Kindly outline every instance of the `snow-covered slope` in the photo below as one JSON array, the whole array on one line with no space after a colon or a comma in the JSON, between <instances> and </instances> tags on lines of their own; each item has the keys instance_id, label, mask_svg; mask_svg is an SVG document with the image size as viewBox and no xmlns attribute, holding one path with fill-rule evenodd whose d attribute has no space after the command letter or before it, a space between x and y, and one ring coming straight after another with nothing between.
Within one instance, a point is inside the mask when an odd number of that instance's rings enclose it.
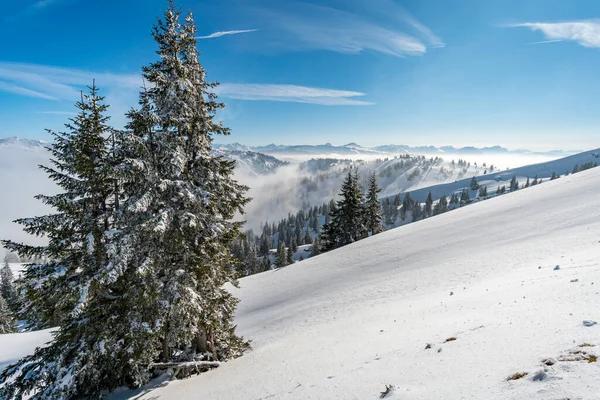
<instances>
[{"instance_id":1,"label":"snow-covered slope","mask_svg":"<svg viewBox=\"0 0 600 400\"><path fill-rule=\"evenodd\" d=\"M232 289L241 300L236 319L240 333L252 340L254 350L203 375L185 380L153 385L153 390L117 393L114 398L184 399L376 399L389 383L395 387L385 399L596 399L600 390L600 362L588 362L600 354L600 325L584 326L583 320L600 321L600 169L596 168L395 229L288 267L244 278L240 280L241 289ZM43 344L47 333L35 334L0 335L0 364L12 359L33 348L32 338ZM529 374L521 379L507 382L508 377L521 371ZM553 359L554 365L543 365L545 359ZM539 374L541 381L532 380Z\"/></svg>"},{"instance_id":2,"label":"snow-covered slope","mask_svg":"<svg viewBox=\"0 0 600 400\"><path fill-rule=\"evenodd\" d=\"M415 190L408 188L413 199L424 202L430 190L434 199L438 199L445 194L449 196L453 193L469 187L471 178L475 175L479 184L483 186L487 186L490 192L494 192L498 186L508 185L514 173L519 183L524 184L528 178L532 179L537 176L539 179L547 180L555 173L559 176L566 174L571 173L576 165L580 166L587 163L595 163L600 164L600 148L597 149L583 152L558 159L487 174L465 174L464 178L439 184L414 186Z\"/></svg>"},{"instance_id":3,"label":"snow-covered slope","mask_svg":"<svg viewBox=\"0 0 600 400\"><path fill-rule=\"evenodd\" d=\"M241 300L236 320L239 332L252 340L254 351L200 376L175 382L143 394L142 399L377 399L387 383L395 386L389 399L596 399L600 390L600 363L585 359L589 354L600 355L600 325L584 327L583 320L600 320L600 169L596 168L392 230L291 266L242 279L235 293ZM518 372L530 373L522 379L507 382L508 377ZM542 359L554 358L554 366L542 365ZM540 382L531 378L542 370Z\"/></svg>"}]
</instances>

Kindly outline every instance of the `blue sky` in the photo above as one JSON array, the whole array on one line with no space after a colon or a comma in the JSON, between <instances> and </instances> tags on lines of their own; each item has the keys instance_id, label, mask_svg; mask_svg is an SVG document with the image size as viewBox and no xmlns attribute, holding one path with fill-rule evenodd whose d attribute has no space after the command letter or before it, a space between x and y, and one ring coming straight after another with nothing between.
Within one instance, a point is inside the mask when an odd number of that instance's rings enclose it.
<instances>
[{"instance_id":1,"label":"blue sky","mask_svg":"<svg viewBox=\"0 0 600 400\"><path fill-rule=\"evenodd\" d=\"M194 11L199 31L198 47L209 79L221 82L220 97L228 107L219 117L232 129L232 135L217 142L303 144L356 142L368 146L390 143L416 145L503 145L510 148L553 149L584 149L600 147L600 18L600 3L596 0L328 0L299 2L288 0L181 0L176 3L184 11ZM168 2L161 0L107 0L100 2L77 0L25 0L17 2L4 2L0 16L0 37L7 39L0 42L0 137L16 136L49 140L44 128L60 130L74 108L80 89L94 78L111 105L112 124L120 128L125 121L123 114L136 103L140 68L155 59L155 46L149 30Z\"/></svg>"}]
</instances>

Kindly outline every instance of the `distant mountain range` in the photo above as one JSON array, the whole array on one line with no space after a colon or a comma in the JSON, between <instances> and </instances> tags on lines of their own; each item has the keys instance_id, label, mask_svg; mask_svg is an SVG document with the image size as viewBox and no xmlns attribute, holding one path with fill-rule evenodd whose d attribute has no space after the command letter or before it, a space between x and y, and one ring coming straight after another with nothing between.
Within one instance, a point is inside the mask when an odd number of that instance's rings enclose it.
<instances>
[{"instance_id":1,"label":"distant mountain range","mask_svg":"<svg viewBox=\"0 0 600 400\"><path fill-rule=\"evenodd\" d=\"M315 145L281 145L271 144L264 146L249 146L238 143L226 144L214 144L215 148L242 151L251 151L278 156L311 155L341 155L346 156L369 155L380 155L384 156L402 154L439 155L449 154L456 155L513 154L543 155L560 157L578 153L579 151L571 151L555 150L543 152L537 152L524 149L510 150L500 146L482 147L481 148L470 146L457 148L452 146L420 146L398 145L391 144L372 147L365 147L353 142L339 146L335 146L330 143Z\"/></svg>"}]
</instances>

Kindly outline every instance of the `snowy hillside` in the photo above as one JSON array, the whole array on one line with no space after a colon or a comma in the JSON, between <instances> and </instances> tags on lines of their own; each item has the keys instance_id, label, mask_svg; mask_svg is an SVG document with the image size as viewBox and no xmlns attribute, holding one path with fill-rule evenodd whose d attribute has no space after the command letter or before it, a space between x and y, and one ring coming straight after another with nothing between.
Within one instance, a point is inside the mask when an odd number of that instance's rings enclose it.
<instances>
[{"instance_id":1,"label":"snowy hillside","mask_svg":"<svg viewBox=\"0 0 600 400\"><path fill-rule=\"evenodd\" d=\"M220 154L226 159L236 161L236 174L247 175L249 174L254 176L267 175L275 173L279 167L289 164L272 156L271 156L251 151L235 150L226 150L220 149L215 151L216 154Z\"/></svg>"},{"instance_id":2,"label":"snowy hillside","mask_svg":"<svg viewBox=\"0 0 600 400\"><path fill-rule=\"evenodd\" d=\"M142 393L141 398L151 399L376 399L390 383L394 388L385 399L595 399L600 391L600 363L595 361L600 352L600 325L584 326L583 321L600 321L600 195L600 169L596 168L390 231L288 267L241 279L241 289L233 291L241 300L236 320L240 332L253 341L254 351L205 374ZM517 373L528 373L519 380L506 380ZM116 397L120 398L134 395L129 392Z\"/></svg>"},{"instance_id":3,"label":"snowy hillside","mask_svg":"<svg viewBox=\"0 0 600 400\"><path fill-rule=\"evenodd\" d=\"M523 184L527 181L527 178L533 179L537 177L544 180L551 178L553 174L560 176L571 173L576 165L579 166L589 163L594 164L600 164L600 148L569 156L559 159L515 168L493 173L472 175L452 182L437 185L433 185L429 187L422 186L414 190L409 190L412 198L418 201L424 201L430 191L434 199L438 199L444 194L449 195L462 189L469 187L471 177L476 176L479 184L483 186L487 186L492 193L498 186L507 185L514 174L518 181Z\"/></svg>"}]
</instances>

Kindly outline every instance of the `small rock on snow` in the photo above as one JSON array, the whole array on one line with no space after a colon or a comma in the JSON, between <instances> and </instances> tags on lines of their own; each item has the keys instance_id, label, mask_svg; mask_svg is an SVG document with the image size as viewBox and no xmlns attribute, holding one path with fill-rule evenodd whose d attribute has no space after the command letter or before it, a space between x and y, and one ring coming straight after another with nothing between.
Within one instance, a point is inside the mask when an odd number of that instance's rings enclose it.
<instances>
[{"instance_id":1,"label":"small rock on snow","mask_svg":"<svg viewBox=\"0 0 600 400\"><path fill-rule=\"evenodd\" d=\"M541 381L546 380L549 376L544 370L540 370L531 377L532 381Z\"/></svg>"},{"instance_id":2,"label":"small rock on snow","mask_svg":"<svg viewBox=\"0 0 600 400\"><path fill-rule=\"evenodd\" d=\"M560 268L559 264L558 266L557 264L554 268L554 270L559 270Z\"/></svg>"},{"instance_id":3,"label":"small rock on snow","mask_svg":"<svg viewBox=\"0 0 600 400\"><path fill-rule=\"evenodd\" d=\"M597 323L596 321L588 320L584 320L583 323L584 326L589 327L596 325Z\"/></svg>"}]
</instances>

